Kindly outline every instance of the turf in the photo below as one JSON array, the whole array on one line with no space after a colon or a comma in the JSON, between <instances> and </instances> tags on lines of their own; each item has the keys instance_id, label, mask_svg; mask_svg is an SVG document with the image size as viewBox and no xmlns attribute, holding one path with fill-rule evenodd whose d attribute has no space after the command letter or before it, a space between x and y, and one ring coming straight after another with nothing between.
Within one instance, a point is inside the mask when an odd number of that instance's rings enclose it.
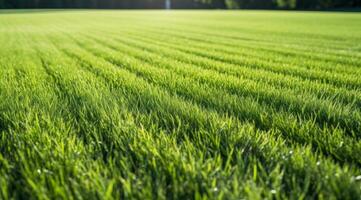
<instances>
[{"instance_id":1,"label":"turf","mask_svg":"<svg viewBox=\"0 0 361 200\"><path fill-rule=\"evenodd\" d=\"M0 199L235 199L361 199L361 13L257 11L62 11L33 10L29 11L0 11Z\"/></svg>"}]
</instances>

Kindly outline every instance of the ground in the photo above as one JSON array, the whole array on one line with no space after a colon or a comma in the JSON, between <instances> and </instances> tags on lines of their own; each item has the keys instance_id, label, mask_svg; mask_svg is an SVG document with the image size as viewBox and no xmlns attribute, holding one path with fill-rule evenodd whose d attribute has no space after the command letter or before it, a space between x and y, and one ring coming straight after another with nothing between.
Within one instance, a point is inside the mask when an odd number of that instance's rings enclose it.
<instances>
[{"instance_id":1,"label":"ground","mask_svg":"<svg viewBox=\"0 0 361 200\"><path fill-rule=\"evenodd\" d=\"M286 199L361 199L361 14L336 12L232 11L200 11L34 10L0 10L0 199L72 199Z\"/></svg>"}]
</instances>

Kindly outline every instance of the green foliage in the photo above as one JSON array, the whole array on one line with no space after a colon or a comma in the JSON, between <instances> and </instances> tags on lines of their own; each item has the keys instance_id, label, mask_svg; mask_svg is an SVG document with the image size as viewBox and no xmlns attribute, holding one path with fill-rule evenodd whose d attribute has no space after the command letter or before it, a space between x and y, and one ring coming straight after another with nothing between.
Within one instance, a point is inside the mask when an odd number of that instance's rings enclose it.
<instances>
[{"instance_id":1,"label":"green foliage","mask_svg":"<svg viewBox=\"0 0 361 200\"><path fill-rule=\"evenodd\" d=\"M215 12L195 11L78 11L21 10L1 12L0 20L0 199L361 199L361 47L361 15L352 13L317 13L257 11L219 11Z\"/></svg>"},{"instance_id":2,"label":"green foliage","mask_svg":"<svg viewBox=\"0 0 361 200\"><path fill-rule=\"evenodd\" d=\"M297 0L277 0L276 3L277 1L277 5L279 8L288 9L295 9L297 5Z\"/></svg>"}]
</instances>

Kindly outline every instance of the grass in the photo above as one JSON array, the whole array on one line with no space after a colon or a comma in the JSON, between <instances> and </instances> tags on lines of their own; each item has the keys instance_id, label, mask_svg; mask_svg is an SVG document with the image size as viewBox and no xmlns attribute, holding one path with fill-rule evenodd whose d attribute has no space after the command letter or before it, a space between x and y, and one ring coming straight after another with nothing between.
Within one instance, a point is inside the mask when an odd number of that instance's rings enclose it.
<instances>
[{"instance_id":1,"label":"grass","mask_svg":"<svg viewBox=\"0 0 361 200\"><path fill-rule=\"evenodd\" d=\"M236 199L361 199L361 15L357 13L340 13L248 11L40 11L0 11L0 56L0 199Z\"/></svg>"}]
</instances>

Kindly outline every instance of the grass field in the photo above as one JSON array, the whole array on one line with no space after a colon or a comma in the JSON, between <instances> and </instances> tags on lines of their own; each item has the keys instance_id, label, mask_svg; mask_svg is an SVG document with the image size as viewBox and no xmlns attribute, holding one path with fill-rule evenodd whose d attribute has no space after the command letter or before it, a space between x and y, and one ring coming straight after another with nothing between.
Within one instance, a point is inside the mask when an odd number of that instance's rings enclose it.
<instances>
[{"instance_id":1,"label":"grass field","mask_svg":"<svg viewBox=\"0 0 361 200\"><path fill-rule=\"evenodd\" d=\"M340 13L248 11L34 11L0 11L0 199L114 199L288 199L361 199L361 13Z\"/></svg>"}]
</instances>

